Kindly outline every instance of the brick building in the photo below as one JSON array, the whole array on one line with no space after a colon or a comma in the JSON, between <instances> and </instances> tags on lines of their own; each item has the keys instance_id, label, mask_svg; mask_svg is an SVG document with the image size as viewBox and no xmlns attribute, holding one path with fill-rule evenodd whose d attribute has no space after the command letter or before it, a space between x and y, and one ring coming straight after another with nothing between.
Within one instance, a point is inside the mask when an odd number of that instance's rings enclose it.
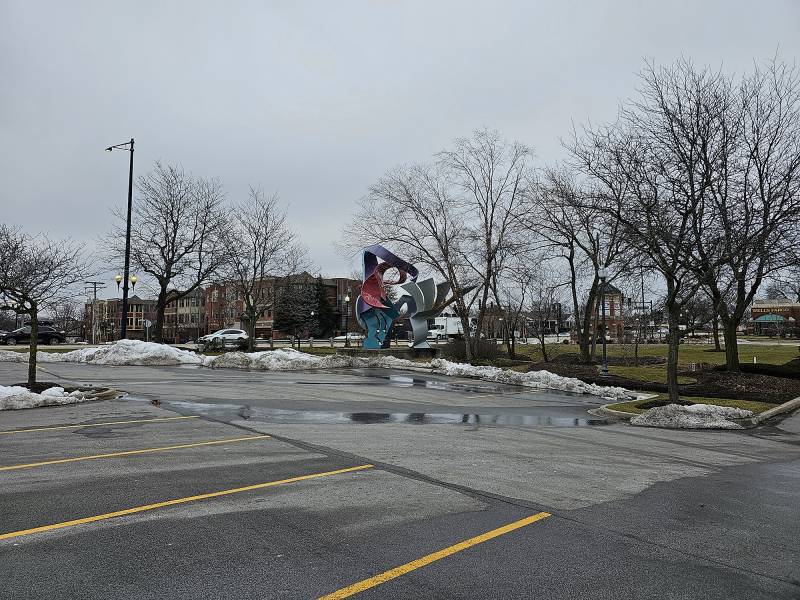
<instances>
[{"instance_id":1,"label":"brick building","mask_svg":"<svg viewBox=\"0 0 800 600\"><path fill-rule=\"evenodd\" d=\"M84 325L88 341L102 343L119 339L121 328L122 300L118 298L103 300L99 300L95 303L90 301L85 304ZM155 321L156 300L147 300L135 295L129 298L127 333L129 339L145 340L144 320ZM94 314L95 306L97 310L96 320ZM94 330L94 339L91 337Z\"/></svg>"},{"instance_id":2,"label":"brick building","mask_svg":"<svg viewBox=\"0 0 800 600\"><path fill-rule=\"evenodd\" d=\"M244 306L243 292L234 284L224 282L211 285L205 291L205 330L210 332L229 327L244 328L242 317ZM354 312L355 302L361 282L347 278L321 278L327 297L336 317L337 325L335 335L343 333L346 321L351 331L356 331L358 327ZM282 288L293 285L304 289L301 293L312 293L319 278L307 272L280 278L272 277L264 279L261 283L264 287L263 294L269 298L280 298ZM258 338L285 337L293 333L274 330L274 320L277 301L269 302L263 313L258 318L254 332ZM348 308L350 312L349 323L346 316ZM344 301L348 294L350 298L349 304Z\"/></svg>"},{"instance_id":3,"label":"brick building","mask_svg":"<svg viewBox=\"0 0 800 600\"><path fill-rule=\"evenodd\" d=\"M197 288L186 296L167 304L164 319L164 339L178 343L184 343L192 341L208 333L205 313L206 293L202 288Z\"/></svg>"},{"instance_id":4,"label":"brick building","mask_svg":"<svg viewBox=\"0 0 800 600\"><path fill-rule=\"evenodd\" d=\"M608 338L612 339L617 342L624 342L625 333L624 294L620 290L610 283L606 283L604 296L605 306L605 318ZM599 336L602 328L602 305L597 301L592 310L590 322L590 330ZM599 295L597 300L600 300Z\"/></svg>"}]
</instances>

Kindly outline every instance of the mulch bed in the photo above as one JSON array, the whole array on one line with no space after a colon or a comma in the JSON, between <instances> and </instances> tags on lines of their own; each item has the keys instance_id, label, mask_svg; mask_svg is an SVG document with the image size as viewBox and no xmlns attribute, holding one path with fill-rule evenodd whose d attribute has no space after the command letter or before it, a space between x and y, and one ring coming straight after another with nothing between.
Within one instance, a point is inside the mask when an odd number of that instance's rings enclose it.
<instances>
[{"instance_id":1,"label":"mulch bed","mask_svg":"<svg viewBox=\"0 0 800 600\"><path fill-rule=\"evenodd\" d=\"M680 394L686 396L721 398L759 401L779 404L800 396L800 380L794 378L750 373L732 373L713 370L709 371L680 373L697 379L697 383L680 385ZM595 365L562 363L554 361L549 363L539 363L532 365L530 370L546 370L562 376L574 377L586 382L602 385L617 386L638 390L661 393L667 392L666 384L647 382L611 375L602 378Z\"/></svg>"}]
</instances>

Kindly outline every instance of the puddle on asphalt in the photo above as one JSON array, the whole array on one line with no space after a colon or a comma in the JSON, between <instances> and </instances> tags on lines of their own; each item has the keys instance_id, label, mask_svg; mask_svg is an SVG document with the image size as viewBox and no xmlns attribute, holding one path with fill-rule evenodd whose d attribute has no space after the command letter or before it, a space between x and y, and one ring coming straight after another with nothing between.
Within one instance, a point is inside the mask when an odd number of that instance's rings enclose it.
<instances>
[{"instance_id":1,"label":"puddle on asphalt","mask_svg":"<svg viewBox=\"0 0 800 600\"><path fill-rule=\"evenodd\" d=\"M238 419L281 424L404 424L412 425L425 424L444 424L477 426L494 425L576 427L604 425L609 421L599 418L546 415L449 413L404 413L370 412L306 411L280 409L221 403L201 403L182 401L166 401L163 405L182 414L202 415L221 420L233 420ZM141 400L137 398L128 398L132 400Z\"/></svg>"}]
</instances>

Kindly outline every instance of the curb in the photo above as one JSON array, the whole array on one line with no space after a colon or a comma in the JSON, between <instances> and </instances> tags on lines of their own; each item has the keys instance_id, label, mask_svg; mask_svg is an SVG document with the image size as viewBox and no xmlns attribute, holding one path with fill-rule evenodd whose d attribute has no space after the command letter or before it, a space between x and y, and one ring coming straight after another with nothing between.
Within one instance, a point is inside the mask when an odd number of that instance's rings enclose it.
<instances>
[{"instance_id":1,"label":"curb","mask_svg":"<svg viewBox=\"0 0 800 600\"><path fill-rule=\"evenodd\" d=\"M748 419L753 426L757 426L770 419L776 416L792 412L796 409L800 408L800 397L788 401L773 408L756 415Z\"/></svg>"},{"instance_id":2,"label":"curb","mask_svg":"<svg viewBox=\"0 0 800 600\"><path fill-rule=\"evenodd\" d=\"M598 416L607 416L626 421L637 415L634 413L630 413L607 408L613 404L617 404L619 402L615 402L602 405L598 408L589 410L588 413Z\"/></svg>"},{"instance_id":3,"label":"curb","mask_svg":"<svg viewBox=\"0 0 800 600\"><path fill-rule=\"evenodd\" d=\"M86 397L92 400L111 400L119 397L124 395L124 392L121 391L114 388L107 388L102 390L95 392L88 393Z\"/></svg>"}]
</instances>

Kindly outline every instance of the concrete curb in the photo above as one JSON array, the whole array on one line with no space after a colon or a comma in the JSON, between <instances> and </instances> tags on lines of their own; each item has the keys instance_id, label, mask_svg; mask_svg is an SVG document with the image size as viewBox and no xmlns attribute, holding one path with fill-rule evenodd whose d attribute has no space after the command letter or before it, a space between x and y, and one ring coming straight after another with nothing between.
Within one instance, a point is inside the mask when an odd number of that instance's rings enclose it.
<instances>
[{"instance_id":1,"label":"concrete curb","mask_svg":"<svg viewBox=\"0 0 800 600\"><path fill-rule=\"evenodd\" d=\"M751 422L752 426L757 426L774 417L784 414L792 412L797 409L800 409L800 397L797 397L773 408L756 415L747 420Z\"/></svg>"},{"instance_id":2,"label":"concrete curb","mask_svg":"<svg viewBox=\"0 0 800 600\"><path fill-rule=\"evenodd\" d=\"M121 391L114 388L106 388L95 392L90 392L86 397L92 400L112 400L125 394Z\"/></svg>"}]
</instances>

